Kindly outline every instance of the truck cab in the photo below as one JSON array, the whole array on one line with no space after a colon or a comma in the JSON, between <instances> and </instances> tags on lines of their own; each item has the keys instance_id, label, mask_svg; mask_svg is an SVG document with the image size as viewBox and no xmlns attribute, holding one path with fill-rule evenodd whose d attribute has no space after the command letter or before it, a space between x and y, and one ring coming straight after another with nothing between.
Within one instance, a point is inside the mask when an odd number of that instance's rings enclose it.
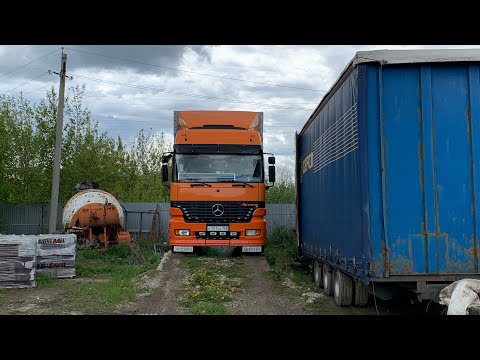
<instances>
[{"instance_id":1,"label":"truck cab","mask_svg":"<svg viewBox=\"0 0 480 360\"><path fill-rule=\"evenodd\" d=\"M205 246L225 246L236 247L244 252L263 252L266 236L266 225L265 192L268 187L265 183L262 135L263 114L255 112L225 111L179 111L174 113L175 142L173 152L164 154L163 158L162 174L164 182L168 180L167 162L172 160L172 176L170 186L170 205L169 239L173 252L191 252ZM275 181L274 157L269 157L269 182Z\"/></svg>"}]
</instances>

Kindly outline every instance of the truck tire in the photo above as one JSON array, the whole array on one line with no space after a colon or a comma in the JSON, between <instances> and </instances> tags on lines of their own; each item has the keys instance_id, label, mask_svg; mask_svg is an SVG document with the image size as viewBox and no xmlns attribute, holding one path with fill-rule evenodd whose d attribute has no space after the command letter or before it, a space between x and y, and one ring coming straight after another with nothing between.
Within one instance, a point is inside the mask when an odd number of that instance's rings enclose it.
<instances>
[{"instance_id":1,"label":"truck tire","mask_svg":"<svg viewBox=\"0 0 480 360\"><path fill-rule=\"evenodd\" d=\"M336 269L334 279L334 295L335 303L340 306L349 306L352 304L353 296L353 282L351 277L343 273Z\"/></svg>"},{"instance_id":2,"label":"truck tire","mask_svg":"<svg viewBox=\"0 0 480 360\"><path fill-rule=\"evenodd\" d=\"M333 270L329 265L325 264L324 263L322 272L323 276L322 275L323 281L323 287L326 294L327 295L332 296L333 294Z\"/></svg>"},{"instance_id":3,"label":"truck tire","mask_svg":"<svg viewBox=\"0 0 480 360\"><path fill-rule=\"evenodd\" d=\"M366 286L359 280L354 280L354 306L363 306L367 305L368 301L368 291Z\"/></svg>"},{"instance_id":4,"label":"truck tire","mask_svg":"<svg viewBox=\"0 0 480 360\"><path fill-rule=\"evenodd\" d=\"M313 269L313 280L317 288L323 288L322 269L322 265L318 260L314 260Z\"/></svg>"}]
</instances>

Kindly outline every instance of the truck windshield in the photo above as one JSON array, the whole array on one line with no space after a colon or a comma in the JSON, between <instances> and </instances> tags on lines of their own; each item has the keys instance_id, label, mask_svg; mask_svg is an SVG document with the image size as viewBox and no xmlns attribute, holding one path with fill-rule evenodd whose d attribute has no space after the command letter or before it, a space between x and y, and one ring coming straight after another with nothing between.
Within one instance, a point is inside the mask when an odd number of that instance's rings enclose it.
<instances>
[{"instance_id":1,"label":"truck windshield","mask_svg":"<svg viewBox=\"0 0 480 360\"><path fill-rule=\"evenodd\" d=\"M263 157L259 155L211 154L176 154L174 168L174 181L183 182L193 182L197 181L206 182L263 182L263 165L262 161Z\"/></svg>"}]
</instances>

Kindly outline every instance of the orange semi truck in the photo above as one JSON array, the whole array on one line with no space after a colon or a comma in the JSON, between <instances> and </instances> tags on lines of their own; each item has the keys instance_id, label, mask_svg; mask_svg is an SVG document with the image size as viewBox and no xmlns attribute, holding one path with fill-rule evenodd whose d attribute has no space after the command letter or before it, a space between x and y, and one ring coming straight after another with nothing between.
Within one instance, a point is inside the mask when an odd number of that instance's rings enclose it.
<instances>
[{"instance_id":1,"label":"orange semi truck","mask_svg":"<svg viewBox=\"0 0 480 360\"><path fill-rule=\"evenodd\" d=\"M164 184L169 180L167 163L172 159L172 176L170 186L170 204L169 240L173 252L195 252L205 246L229 246L245 252L263 252L266 236L266 226L265 191L270 186L265 184L263 144L263 112L228 111L174 111L174 132L175 136L173 152L164 153L162 157L162 180ZM269 181L272 185L275 181L275 158L271 155L268 159Z\"/></svg>"}]
</instances>

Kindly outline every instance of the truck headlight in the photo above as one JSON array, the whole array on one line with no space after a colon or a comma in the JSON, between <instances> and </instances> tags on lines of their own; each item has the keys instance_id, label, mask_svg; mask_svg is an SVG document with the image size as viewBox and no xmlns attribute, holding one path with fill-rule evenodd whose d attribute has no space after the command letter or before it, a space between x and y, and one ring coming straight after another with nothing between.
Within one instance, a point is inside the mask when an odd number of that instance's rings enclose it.
<instances>
[{"instance_id":1,"label":"truck headlight","mask_svg":"<svg viewBox=\"0 0 480 360\"><path fill-rule=\"evenodd\" d=\"M176 229L175 231L175 235L180 236L189 236L190 234L190 230L188 229Z\"/></svg>"},{"instance_id":2,"label":"truck headlight","mask_svg":"<svg viewBox=\"0 0 480 360\"><path fill-rule=\"evenodd\" d=\"M247 237L248 236L256 236L260 235L261 231L260 230L252 229L247 229L245 233Z\"/></svg>"}]
</instances>

